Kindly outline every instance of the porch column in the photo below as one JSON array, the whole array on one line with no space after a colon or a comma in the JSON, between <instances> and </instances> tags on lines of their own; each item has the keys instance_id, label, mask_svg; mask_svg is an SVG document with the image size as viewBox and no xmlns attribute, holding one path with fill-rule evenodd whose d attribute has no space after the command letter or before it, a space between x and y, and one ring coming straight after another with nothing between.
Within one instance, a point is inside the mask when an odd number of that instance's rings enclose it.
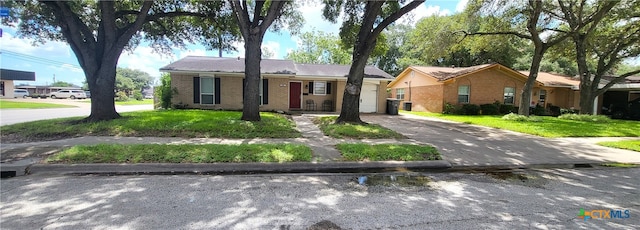
<instances>
[{"instance_id":1,"label":"porch column","mask_svg":"<svg viewBox=\"0 0 640 230\"><path fill-rule=\"evenodd\" d=\"M597 115L598 113L598 102L599 96L596 96L594 99L593 105L593 109L592 113L593 115Z\"/></svg>"}]
</instances>

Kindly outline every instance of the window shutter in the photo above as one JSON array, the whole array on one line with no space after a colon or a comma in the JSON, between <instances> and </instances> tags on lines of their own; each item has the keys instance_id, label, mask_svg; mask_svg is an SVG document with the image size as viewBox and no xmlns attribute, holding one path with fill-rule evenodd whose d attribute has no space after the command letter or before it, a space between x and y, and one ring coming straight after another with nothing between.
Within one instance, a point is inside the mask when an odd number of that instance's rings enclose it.
<instances>
[{"instance_id":1,"label":"window shutter","mask_svg":"<svg viewBox=\"0 0 640 230\"><path fill-rule=\"evenodd\" d=\"M214 88L215 94L215 100L214 104L220 104L221 102L221 91L220 93L221 86L221 82L219 77L215 77L217 78L214 78L214 84L215 90Z\"/></svg>"},{"instance_id":2,"label":"window shutter","mask_svg":"<svg viewBox=\"0 0 640 230\"><path fill-rule=\"evenodd\" d=\"M326 94L331 94L332 87L331 87L332 85L329 81L326 85Z\"/></svg>"},{"instance_id":3,"label":"window shutter","mask_svg":"<svg viewBox=\"0 0 640 230\"><path fill-rule=\"evenodd\" d=\"M193 80L193 103L195 104L199 104L200 102L200 77L194 77Z\"/></svg>"},{"instance_id":4,"label":"window shutter","mask_svg":"<svg viewBox=\"0 0 640 230\"><path fill-rule=\"evenodd\" d=\"M268 79L263 79L263 93L262 97L263 101L262 104L267 105L268 103Z\"/></svg>"},{"instance_id":5,"label":"window shutter","mask_svg":"<svg viewBox=\"0 0 640 230\"><path fill-rule=\"evenodd\" d=\"M242 90L242 98L244 104L245 92L246 79L243 78L242 83L242 88L241 86Z\"/></svg>"},{"instance_id":6,"label":"window shutter","mask_svg":"<svg viewBox=\"0 0 640 230\"><path fill-rule=\"evenodd\" d=\"M313 94L313 88L314 90L313 83L315 82L312 81L310 82L309 83L309 94Z\"/></svg>"}]
</instances>

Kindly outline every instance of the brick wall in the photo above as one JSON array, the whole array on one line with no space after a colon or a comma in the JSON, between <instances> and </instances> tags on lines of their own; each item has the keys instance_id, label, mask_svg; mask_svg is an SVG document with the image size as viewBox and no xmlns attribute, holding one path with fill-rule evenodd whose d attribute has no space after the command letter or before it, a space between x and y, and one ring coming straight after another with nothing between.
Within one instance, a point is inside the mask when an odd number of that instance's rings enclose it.
<instances>
[{"instance_id":1,"label":"brick wall","mask_svg":"<svg viewBox=\"0 0 640 230\"><path fill-rule=\"evenodd\" d=\"M441 113L443 109L443 89L444 89L443 85L434 85L430 86L426 86L412 87L411 90L412 111L424 111L428 112ZM405 100L409 100L408 89L404 92L408 95L405 95ZM401 103L401 109L403 106Z\"/></svg>"},{"instance_id":2,"label":"brick wall","mask_svg":"<svg viewBox=\"0 0 640 230\"><path fill-rule=\"evenodd\" d=\"M470 85L470 94L469 103L478 105L494 103L496 101L503 103L504 101L504 87L515 87L515 100L514 105L516 106L520 103L521 91L524 86L525 78L517 78L495 69L491 69L467 76L451 80L446 83L444 87L444 101L453 104L458 104L458 86L465 85Z\"/></svg>"}]
</instances>

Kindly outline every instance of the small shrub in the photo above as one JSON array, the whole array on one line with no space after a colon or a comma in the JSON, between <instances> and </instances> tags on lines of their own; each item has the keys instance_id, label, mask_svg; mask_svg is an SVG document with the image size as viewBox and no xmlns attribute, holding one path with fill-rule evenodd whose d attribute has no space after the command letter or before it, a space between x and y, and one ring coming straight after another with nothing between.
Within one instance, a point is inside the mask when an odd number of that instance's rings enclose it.
<instances>
[{"instance_id":1,"label":"small shrub","mask_svg":"<svg viewBox=\"0 0 640 230\"><path fill-rule=\"evenodd\" d=\"M515 108L513 105L501 104L499 108L499 113L501 114L505 114L514 113L516 109Z\"/></svg>"},{"instance_id":2,"label":"small shrub","mask_svg":"<svg viewBox=\"0 0 640 230\"><path fill-rule=\"evenodd\" d=\"M546 111L545 108L539 105L535 105L537 106L533 109L532 114L539 116L543 116L546 115Z\"/></svg>"},{"instance_id":3,"label":"small shrub","mask_svg":"<svg viewBox=\"0 0 640 230\"><path fill-rule=\"evenodd\" d=\"M141 92L136 90L133 95L134 99L138 101L142 101L143 100L143 96Z\"/></svg>"},{"instance_id":4,"label":"small shrub","mask_svg":"<svg viewBox=\"0 0 640 230\"><path fill-rule=\"evenodd\" d=\"M550 115L556 117L561 115L561 108L557 106L554 106L550 104L549 103L549 107Z\"/></svg>"},{"instance_id":5,"label":"small shrub","mask_svg":"<svg viewBox=\"0 0 640 230\"><path fill-rule=\"evenodd\" d=\"M156 95L159 95L160 101L160 107L164 109L169 109L171 106L171 102L173 95L173 91L171 88L171 78L169 74L163 74L161 77L161 86L156 88Z\"/></svg>"},{"instance_id":6,"label":"small shrub","mask_svg":"<svg viewBox=\"0 0 640 230\"><path fill-rule=\"evenodd\" d=\"M498 105L494 103L495 104L484 104L480 105L481 113L484 115L498 115L499 113L499 109Z\"/></svg>"},{"instance_id":7,"label":"small shrub","mask_svg":"<svg viewBox=\"0 0 640 230\"><path fill-rule=\"evenodd\" d=\"M473 104L464 104L461 109L463 114L466 115L479 115L480 113L480 106Z\"/></svg>"},{"instance_id":8,"label":"small shrub","mask_svg":"<svg viewBox=\"0 0 640 230\"><path fill-rule=\"evenodd\" d=\"M558 117L559 119L570 120L581 121L599 123L607 123L612 121L609 117L603 115L599 115L579 114L564 114Z\"/></svg>"},{"instance_id":9,"label":"small shrub","mask_svg":"<svg viewBox=\"0 0 640 230\"><path fill-rule=\"evenodd\" d=\"M578 110L571 108L565 109L567 108L561 108L560 111L561 116L563 114L578 114L579 112Z\"/></svg>"},{"instance_id":10,"label":"small shrub","mask_svg":"<svg viewBox=\"0 0 640 230\"><path fill-rule=\"evenodd\" d=\"M445 103L444 107L443 114L456 114L457 110L458 110L457 106L454 105L449 103Z\"/></svg>"},{"instance_id":11,"label":"small shrub","mask_svg":"<svg viewBox=\"0 0 640 230\"><path fill-rule=\"evenodd\" d=\"M122 91L118 91L120 92L117 92L115 96L116 96L115 101L128 101L129 99L129 98L126 94L126 93Z\"/></svg>"},{"instance_id":12,"label":"small shrub","mask_svg":"<svg viewBox=\"0 0 640 230\"><path fill-rule=\"evenodd\" d=\"M509 114L503 116L502 119L505 120L513 121L528 122L538 122L542 121L540 117L532 116L527 117L527 116L513 113L509 113Z\"/></svg>"}]
</instances>

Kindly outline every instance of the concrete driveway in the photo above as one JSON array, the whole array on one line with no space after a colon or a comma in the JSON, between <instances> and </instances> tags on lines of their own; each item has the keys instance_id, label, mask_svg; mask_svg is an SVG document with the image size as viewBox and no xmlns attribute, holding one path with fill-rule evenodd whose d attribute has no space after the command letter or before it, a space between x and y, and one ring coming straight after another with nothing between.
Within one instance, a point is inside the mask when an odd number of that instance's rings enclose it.
<instances>
[{"instance_id":1,"label":"concrete driveway","mask_svg":"<svg viewBox=\"0 0 640 230\"><path fill-rule=\"evenodd\" d=\"M82 116L89 116L91 108L91 104L86 102L89 99L83 100L59 99L12 99L12 101L31 102L62 104L76 106L75 108L61 108L39 109L0 109L0 126L32 121L41 120L60 118ZM116 105L116 111L120 112L124 112L144 110L152 110L154 105L130 105L124 106Z\"/></svg>"},{"instance_id":2,"label":"concrete driveway","mask_svg":"<svg viewBox=\"0 0 640 230\"><path fill-rule=\"evenodd\" d=\"M640 153L632 151L610 148L597 145L595 143L608 140L639 139L639 138L546 138L497 129L459 123L410 115L389 116L385 115L369 115L361 117L364 121L378 124L393 130L419 142L435 146L446 160L455 166L483 166L549 164L565 164L611 162L619 162L640 163Z\"/></svg>"}]
</instances>

